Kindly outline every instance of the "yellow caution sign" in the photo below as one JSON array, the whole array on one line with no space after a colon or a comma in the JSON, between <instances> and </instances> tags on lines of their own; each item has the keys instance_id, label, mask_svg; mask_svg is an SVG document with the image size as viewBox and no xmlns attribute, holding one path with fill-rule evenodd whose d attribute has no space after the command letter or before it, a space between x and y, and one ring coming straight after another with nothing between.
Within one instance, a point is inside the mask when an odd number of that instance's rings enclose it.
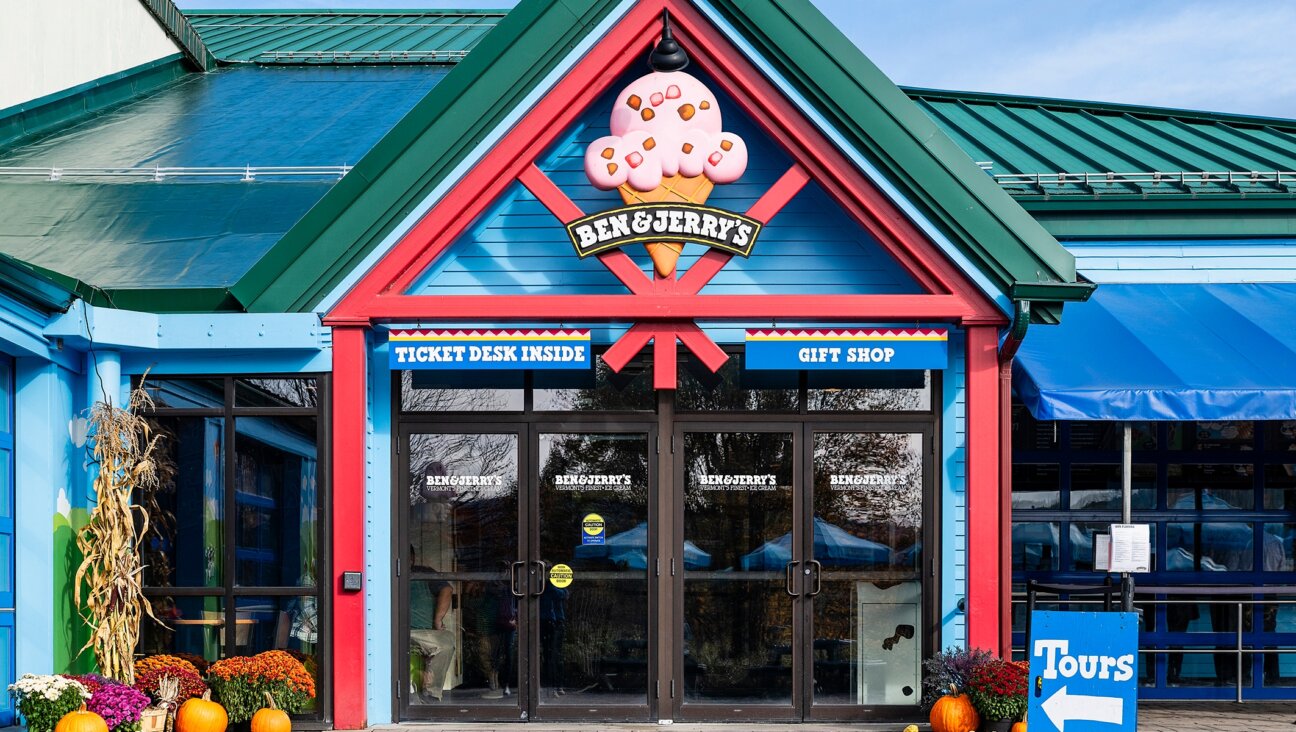
<instances>
[{"instance_id":1,"label":"yellow caution sign","mask_svg":"<svg viewBox=\"0 0 1296 732\"><path fill-rule=\"evenodd\" d=\"M549 569L549 581L555 587L560 588L565 588L572 584L574 576L573 570L567 564L557 564Z\"/></svg>"},{"instance_id":2,"label":"yellow caution sign","mask_svg":"<svg viewBox=\"0 0 1296 732\"><path fill-rule=\"evenodd\" d=\"M605 544L605 537L606 525L602 516L596 513L590 513L583 518L582 523L582 545L601 545Z\"/></svg>"}]
</instances>

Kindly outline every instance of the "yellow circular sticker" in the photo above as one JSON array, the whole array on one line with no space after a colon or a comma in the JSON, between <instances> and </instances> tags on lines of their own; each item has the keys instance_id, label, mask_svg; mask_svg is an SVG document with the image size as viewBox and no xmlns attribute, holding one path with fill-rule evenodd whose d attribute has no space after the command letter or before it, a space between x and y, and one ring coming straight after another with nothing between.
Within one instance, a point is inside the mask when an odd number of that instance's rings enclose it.
<instances>
[{"instance_id":1,"label":"yellow circular sticker","mask_svg":"<svg viewBox=\"0 0 1296 732\"><path fill-rule=\"evenodd\" d=\"M582 522L582 528L585 534L592 536L596 536L602 534L605 528L605 524L604 519L598 514L592 513L585 516Z\"/></svg>"},{"instance_id":2,"label":"yellow circular sticker","mask_svg":"<svg viewBox=\"0 0 1296 732\"><path fill-rule=\"evenodd\" d=\"M555 587L560 588L565 588L572 584L574 574L572 569L567 564L557 564L549 569L549 581Z\"/></svg>"}]
</instances>

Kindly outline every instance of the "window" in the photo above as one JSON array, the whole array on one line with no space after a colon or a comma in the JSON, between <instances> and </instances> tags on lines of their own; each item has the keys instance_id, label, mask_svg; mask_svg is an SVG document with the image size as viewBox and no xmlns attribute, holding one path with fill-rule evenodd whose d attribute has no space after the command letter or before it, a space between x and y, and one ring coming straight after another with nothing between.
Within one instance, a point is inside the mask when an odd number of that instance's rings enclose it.
<instances>
[{"instance_id":1,"label":"window","mask_svg":"<svg viewBox=\"0 0 1296 732\"><path fill-rule=\"evenodd\" d=\"M1148 586L1296 585L1296 526L1291 518L1296 502L1296 421L1201 421L1133 424L1133 521L1152 525L1153 572L1137 579ZM1013 410L1012 562L1018 590L1028 578L1056 584L1097 584L1105 574L1094 572L1093 540L1121 517L1122 424L1117 422L1036 421L1020 403ZM1185 646L1188 633L1236 633L1236 611L1232 605L1197 603L1189 597L1148 611L1144 619L1143 645ZM1229 687L1235 674L1235 658L1226 655L1165 653L1158 656L1158 676L1142 678L1145 684L1166 687L1186 685ZM1296 640L1293 606L1276 604L1248 606L1243 625L1246 646L1287 648ZM1264 670L1263 686L1296 686L1296 666L1272 654L1253 663Z\"/></svg>"},{"instance_id":2,"label":"window","mask_svg":"<svg viewBox=\"0 0 1296 732\"><path fill-rule=\"evenodd\" d=\"M210 660L282 649L300 658L316 679L317 697L306 718L322 719L325 702L327 604L319 578L327 576L325 408L326 377L264 377L152 378L143 384L156 404L149 421L161 439L158 457L161 487L143 500L150 521L143 552L145 592L160 623L144 619L139 653L186 653Z\"/></svg>"}]
</instances>

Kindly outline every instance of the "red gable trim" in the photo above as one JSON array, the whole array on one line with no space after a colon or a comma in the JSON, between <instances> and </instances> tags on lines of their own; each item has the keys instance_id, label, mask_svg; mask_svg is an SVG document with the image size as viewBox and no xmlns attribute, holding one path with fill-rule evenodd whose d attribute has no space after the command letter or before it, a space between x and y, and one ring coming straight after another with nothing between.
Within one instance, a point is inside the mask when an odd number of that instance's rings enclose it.
<instances>
[{"instance_id":1,"label":"red gable trim","mask_svg":"<svg viewBox=\"0 0 1296 732\"><path fill-rule=\"evenodd\" d=\"M1003 322L1003 315L816 129L750 63L686 3L675 0L649 0L634 7L515 128L426 215L326 318L327 323L440 318L534 319L538 318L626 319L636 321L685 320L695 318L808 317L830 319L925 319ZM661 9L669 9L675 22L677 36L699 65L705 66L719 85L785 149L803 171L789 181L799 187L803 175L815 181L884 246L931 295L903 296L703 296L687 284L707 280L728 260L719 253L708 253L672 286L644 288L627 283L632 295L588 296L432 296L403 294L413 281L515 180L540 186L532 161L628 68L639 61L657 37ZM608 264L623 282L636 273L615 261ZM560 211L559 219L574 212Z\"/></svg>"}]
</instances>

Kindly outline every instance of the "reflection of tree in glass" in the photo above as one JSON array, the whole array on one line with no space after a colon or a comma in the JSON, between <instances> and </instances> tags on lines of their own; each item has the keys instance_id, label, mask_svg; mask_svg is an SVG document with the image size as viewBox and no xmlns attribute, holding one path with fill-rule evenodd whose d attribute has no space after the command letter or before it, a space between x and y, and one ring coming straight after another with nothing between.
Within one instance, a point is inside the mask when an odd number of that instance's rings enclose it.
<instances>
[{"instance_id":1,"label":"reflection of tree in glass","mask_svg":"<svg viewBox=\"0 0 1296 732\"><path fill-rule=\"evenodd\" d=\"M401 409L408 412L493 412L511 410L522 409L521 389L481 387L471 388L416 388L413 382L413 371L401 371Z\"/></svg>"},{"instance_id":2,"label":"reflection of tree in glass","mask_svg":"<svg viewBox=\"0 0 1296 732\"><path fill-rule=\"evenodd\" d=\"M814 448L815 476L815 515L859 538L879 543L892 549L892 563L899 562L904 550L917 544L921 537L923 497L921 435L907 433L821 433L816 435ZM873 484L833 486L832 479L835 474L848 480L856 476L879 481ZM898 569L910 569L916 566L918 552L914 552Z\"/></svg>"},{"instance_id":3,"label":"reflection of tree in glass","mask_svg":"<svg viewBox=\"0 0 1296 732\"><path fill-rule=\"evenodd\" d=\"M640 359L631 362L618 375L602 359L596 356L594 360L594 386L582 388L542 388L542 376L537 373L537 386L535 390L535 406L537 410L554 411L639 411L654 409L657 394L651 384L651 368Z\"/></svg>"},{"instance_id":4,"label":"reflection of tree in glass","mask_svg":"<svg viewBox=\"0 0 1296 732\"><path fill-rule=\"evenodd\" d=\"M145 574L145 586L166 587L171 586L172 567L168 550L174 546L176 531L176 518L173 512L164 507L161 497L166 495L168 503L173 504L175 500L178 468L174 453L177 446L176 436L168 421L150 418L149 425L154 434L158 435L161 449L155 452L156 473L158 478L158 486L154 491L142 491L139 496L142 506L149 519L149 529L143 544L141 558Z\"/></svg>"},{"instance_id":5,"label":"reflection of tree in glass","mask_svg":"<svg viewBox=\"0 0 1296 732\"><path fill-rule=\"evenodd\" d=\"M244 384L265 392L270 398L264 406L303 407L314 407L318 405L317 383L315 379L267 379L249 378L241 380ZM280 404L273 404L279 400Z\"/></svg>"},{"instance_id":6,"label":"reflection of tree in glass","mask_svg":"<svg viewBox=\"0 0 1296 732\"><path fill-rule=\"evenodd\" d=\"M743 384L743 372L740 358L732 355L716 374L707 373L706 368L684 356L681 360L676 398L680 411L768 411L787 412L797 409L798 389L756 388Z\"/></svg>"},{"instance_id":7,"label":"reflection of tree in glass","mask_svg":"<svg viewBox=\"0 0 1296 732\"><path fill-rule=\"evenodd\" d=\"M812 389L808 390L808 408L812 411L924 411L930 408L931 392L931 377L929 372L924 372L924 387L912 389L888 388L870 388Z\"/></svg>"},{"instance_id":8,"label":"reflection of tree in glass","mask_svg":"<svg viewBox=\"0 0 1296 732\"><path fill-rule=\"evenodd\" d=\"M556 562L572 556L573 547L579 543L581 521L588 512L597 512L605 519L607 536L632 529L647 519L649 489L647 475L647 440L641 435L589 434L541 434L540 439L541 476L541 519L544 527L542 553L546 558ZM630 476L630 486L571 486L580 490L563 490L564 486L556 486L556 476Z\"/></svg>"}]
</instances>

